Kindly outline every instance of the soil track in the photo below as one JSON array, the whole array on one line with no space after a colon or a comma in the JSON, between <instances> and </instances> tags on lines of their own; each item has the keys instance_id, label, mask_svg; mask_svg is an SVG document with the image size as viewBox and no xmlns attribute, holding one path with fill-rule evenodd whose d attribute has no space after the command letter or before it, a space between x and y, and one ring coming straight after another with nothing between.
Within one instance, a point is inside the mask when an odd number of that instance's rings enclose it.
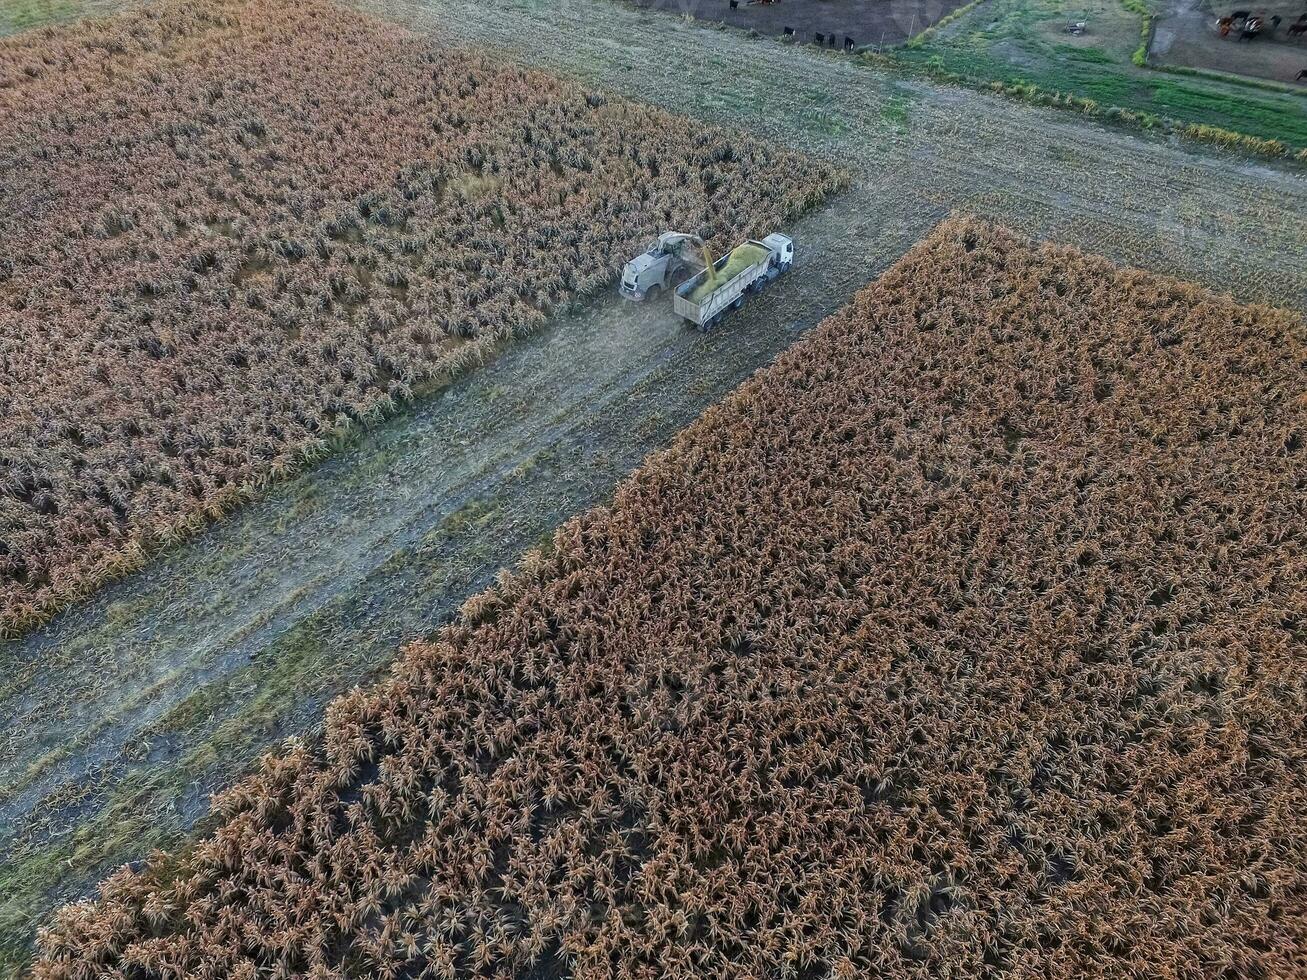
<instances>
[{"instance_id":1,"label":"soil track","mask_svg":"<svg viewBox=\"0 0 1307 980\"><path fill-rule=\"evenodd\" d=\"M604 0L455 0L428 4L369 1L358 4L460 43L492 44L525 61L840 160L858 175L853 190L793 228L803 251L794 275L706 339L681 327L666 307L631 307L610 298L553 327L192 543L23 640L0 647L0 717L13 720L0 739L0 960L21 958L38 919L56 902L85 892L106 868L177 840L204 814L206 794L280 739L314 725L323 701L385 667L397 645L446 621L463 598L567 516L600 500L639 459L876 275L951 208L971 210L1035 236L1060 239L1113 258L1229 290L1239 297L1307 308L1307 223L1307 184L1296 174L1084 123L1078 118L961 90L895 79L843 58L702 28Z\"/></svg>"}]
</instances>

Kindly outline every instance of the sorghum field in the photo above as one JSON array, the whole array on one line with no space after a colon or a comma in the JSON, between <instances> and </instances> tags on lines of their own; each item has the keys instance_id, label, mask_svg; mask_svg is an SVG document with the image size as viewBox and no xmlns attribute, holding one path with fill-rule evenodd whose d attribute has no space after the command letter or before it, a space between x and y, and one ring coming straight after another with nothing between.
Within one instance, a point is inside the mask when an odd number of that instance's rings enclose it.
<instances>
[{"instance_id":1,"label":"sorghum field","mask_svg":"<svg viewBox=\"0 0 1307 980\"><path fill-rule=\"evenodd\" d=\"M7 205L0 214L0 374L7 380L0 417L0 634L25 628L110 575L138 564L147 549L192 531L261 485L324 451L332 437L482 360L497 346L602 285L647 238L666 227L697 231L721 243L772 229L838 184L834 170L799 155L477 55L446 50L403 30L314 0L169 2L130 15L0 41L0 170Z\"/></svg>"},{"instance_id":2,"label":"sorghum field","mask_svg":"<svg viewBox=\"0 0 1307 980\"><path fill-rule=\"evenodd\" d=\"M1307 601L1303 508L1306 336L1301 319L957 217L942 225L879 280L653 457L602 507L572 521L433 640L408 647L389 681L333 703L321 743L294 743L214 802L222 821L209 840L106 881L99 902L72 906L42 935L38 977L131 975L858 976L1020 975L1295 976L1307 969L1307 754L1303 622Z\"/></svg>"}]
</instances>

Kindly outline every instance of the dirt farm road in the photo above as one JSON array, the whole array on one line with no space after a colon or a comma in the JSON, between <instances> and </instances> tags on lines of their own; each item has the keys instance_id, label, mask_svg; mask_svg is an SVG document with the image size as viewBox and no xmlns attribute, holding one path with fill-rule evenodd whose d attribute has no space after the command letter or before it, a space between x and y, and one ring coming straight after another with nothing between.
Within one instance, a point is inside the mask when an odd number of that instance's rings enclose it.
<instances>
[{"instance_id":1,"label":"dirt farm road","mask_svg":"<svg viewBox=\"0 0 1307 980\"><path fill-rule=\"evenodd\" d=\"M377 428L346 451L23 640L0 645L0 859L0 973L25 957L35 928L55 903L84 894L107 869L179 840L206 812L208 794L289 735L312 730L325 700L384 669L398 645L446 623L462 601L568 516L607 498L614 484L646 455L881 271L951 208L974 211L1025 231L1231 291L1241 298L1307 308L1307 182L1298 174L1084 123L1080 118L963 91L893 78L842 58L696 26L606 0L442 0L430 3L367 0L359 4L454 43L487 44L525 61L839 160L856 175L852 189L793 227L801 252L795 272L708 338L684 329L665 306L634 307L607 296L521 344L410 413Z\"/></svg>"}]
</instances>

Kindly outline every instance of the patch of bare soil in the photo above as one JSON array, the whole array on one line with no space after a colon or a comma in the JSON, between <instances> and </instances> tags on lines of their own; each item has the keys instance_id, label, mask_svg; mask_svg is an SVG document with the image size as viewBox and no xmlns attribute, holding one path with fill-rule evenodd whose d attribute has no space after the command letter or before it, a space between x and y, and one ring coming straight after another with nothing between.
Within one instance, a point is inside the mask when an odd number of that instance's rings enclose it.
<instances>
[{"instance_id":1,"label":"patch of bare soil","mask_svg":"<svg viewBox=\"0 0 1307 980\"><path fill-rule=\"evenodd\" d=\"M796 42L842 51L849 49L879 48L898 44L930 27L967 0L774 0L770 2L718 0L630 0L639 7L711 23L719 23L769 36L792 36Z\"/></svg>"},{"instance_id":2,"label":"patch of bare soil","mask_svg":"<svg viewBox=\"0 0 1307 980\"><path fill-rule=\"evenodd\" d=\"M1307 68L1307 34L1291 35L1291 27L1304 12L1302 2L1247 3L1231 0L1215 6L1210 0L1175 0L1156 21L1149 54L1153 63L1196 68L1293 84L1299 72ZM1265 14L1265 29L1253 39L1243 39L1237 29L1222 37L1216 24L1220 17L1242 10ZM1273 27L1269 19L1274 16L1281 18L1279 25Z\"/></svg>"}]
</instances>

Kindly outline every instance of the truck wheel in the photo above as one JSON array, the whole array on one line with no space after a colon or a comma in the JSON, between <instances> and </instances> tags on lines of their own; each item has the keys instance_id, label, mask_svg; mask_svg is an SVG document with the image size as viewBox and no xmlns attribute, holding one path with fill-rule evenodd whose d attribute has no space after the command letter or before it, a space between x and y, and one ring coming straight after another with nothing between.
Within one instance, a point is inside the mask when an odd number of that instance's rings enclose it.
<instances>
[{"instance_id":1,"label":"truck wheel","mask_svg":"<svg viewBox=\"0 0 1307 980\"><path fill-rule=\"evenodd\" d=\"M730 308L734 310L739 310L744 304L744 299L743 294L735 299Z\"/></svg>"}]
</instances>

